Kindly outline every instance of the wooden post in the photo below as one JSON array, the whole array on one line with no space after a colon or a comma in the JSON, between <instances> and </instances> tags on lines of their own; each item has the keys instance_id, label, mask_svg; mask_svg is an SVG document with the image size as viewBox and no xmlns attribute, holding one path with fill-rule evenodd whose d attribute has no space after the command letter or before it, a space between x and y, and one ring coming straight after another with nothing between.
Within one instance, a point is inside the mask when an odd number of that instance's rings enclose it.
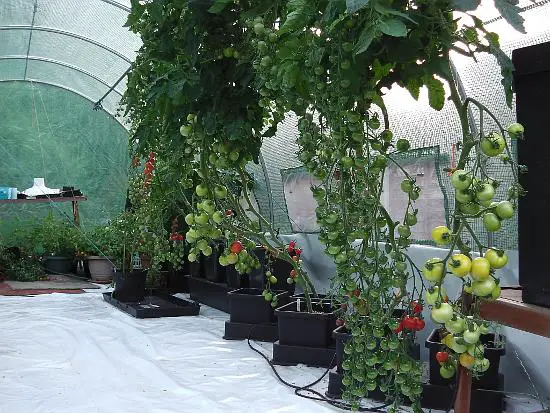
<instances>
[{"instance_id":1,"label":"wooden post","mask_svg":"<svg viewBox=\"0 0 550 413\"><path fill-rule=\"evenodd\" d=\"M458 373L459 376L458 381L458 385L454 407L454 413L470 413L471 395L472 377L468 370L462 366L459 366Z\"/></svg>"},{"instance_id":2,"label":"wooden post","mask_svg":"<svg viewBox=\"0 0 550 413\"><path fill-rule=\"evenodd\" d=\"M75 226L79 227L80 223L79 213L78 206L78 201L73 200L72 202L72 206L73 212L74 222Z\"/></svg>"}]
</instances>

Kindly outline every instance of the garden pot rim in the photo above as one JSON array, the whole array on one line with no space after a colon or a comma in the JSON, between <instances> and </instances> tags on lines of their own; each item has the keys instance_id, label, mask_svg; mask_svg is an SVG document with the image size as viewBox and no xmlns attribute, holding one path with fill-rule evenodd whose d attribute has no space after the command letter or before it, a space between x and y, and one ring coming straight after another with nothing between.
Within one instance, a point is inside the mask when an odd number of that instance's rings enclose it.
<instances>
[{"instance_id":1,"label":"garden pot rim","mask_svg":"<svg viewBox=\"0 0 550 413\"><path fill-rule=\"evenodd\" d=\"M301 318L309 318L313 317L318 318L330 318L334 315L336 310L333 307L330 311L316 312L298 311L289 309L293 306L296 306L297 302L295 300L281 306L274 310L276 316L278 317L282 314L285 314L286 317ZM319 304L323 305L324 309L329 306L329 304L320 300L312 300L312 304ZM305 311L306 304L304 303L302 307Z\"/></svg>"},{"instance_id":2,"label":"garden pot rim","mask_svg":"<svg viewBox=\"0 0 550 413\"><path fill-rule=\"evenodd\" d=\"M233 296L257 296L255 295L262 296L263 291L261 288L247 287L244 287L229 291L227 294ZM280 290L271 290L271 291L275 296L279 297L284 295L288 295L288 291ZM258 294L248 294L243 292L246 291L258 291Z\"/></svg>"},{"instance_id":3,"label":"garden pot rim","mask_svg":"<svg viewBox=\"0 0 550 413\"><path fill-rule=\"evenodd\" d=\"M101 256L97 255L87 255L83 258L90 260L104 260L111 261L112 259L112 257Z\"/></svg>"},{"instance_id":4,"label":"garden pot rim","mask_svg":"<svg viewBox=\"0 0 550 413\"><path fill-rule=\"evenodd\" d=\"M71 260L75 258L71 256L57 255L46 255L42 258L45 260Z\"/></svg>"}]
</instances>

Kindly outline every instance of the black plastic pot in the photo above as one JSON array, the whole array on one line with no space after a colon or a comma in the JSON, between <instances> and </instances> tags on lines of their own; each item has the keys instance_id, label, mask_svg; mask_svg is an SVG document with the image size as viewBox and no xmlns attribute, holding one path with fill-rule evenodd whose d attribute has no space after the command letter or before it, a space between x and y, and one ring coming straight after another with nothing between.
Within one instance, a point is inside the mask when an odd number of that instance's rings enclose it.
<instances>
[{"instance_id":1,"label":"black plastic pot","mask_svg":"<svg viewBox=\"0 0 550 413\"><path fill-rule=\"evenodd\" d=\"M188 279L185 275L185 272L181 271L176 271L170 270L172 271L166 271L166 289L173 293L182 293L189 292Z\"/></svg>"},{"instance_id":2,"label":"black plastic pot","mask_svg":"<svg viewBox=\"0 0 550 413\"><path fill-rule=\"evenodd\" d=\"M269 302L265 300L261 289L249 288L242 288L228 293L229 304L230 308L230 322L254 324L265 323L271 323L275 321L274 310ZM277 298L279 305L285 305L288 301L288 292L284 291L272 291Z\"/></svg>"},{"instance_id":3,"label":"black plastic pot","mask_svg":"<svg viewBox=\"0 0 550 413\"><path fill-rule=\"evenodd\" d=\"M114 272L113 280L115 284L115 288L112 297L121 302L138 302L143 300L145 296L146 271L135 270L129 273L124 273L120 271Z\"/></svg>"},{"instance_id":4,"label":"black plastic pot","mask_svg":"<svg viewBox=\"0 0 550 413\"><path fill-rule=\"evenodd\" d=\"M332 340L332 332L336 327L336 317L333 309L328 303L318 302L313 303L313 308L314 312L308 313L305 302L300 301L300 307L298 310L298 302L294 301L275 309L275 314L278 320L279 332L279 343L283 345L311 347L328 347Z\"/></svg>"},{"instance_id":5,"label":"black plastic pot","mask_svg":"<svg viewBox=\"0 0 550 413\"><path fill-rule=\"evenodd\" d=\"M484 356L490 361L490 368L478 378L473 378L472 382L472 386L476 388L492 390L498 389L499 383L499 371L500 359L505 353L505 347L495 348L494 344L496 337L493 333L480 336L480 341L486 345ZM449 385L455 383L455 377L448 379L443 379L439 373L440 366L435 357L437 352L441 350L443 346L440 341L439 332L436 328L426 340L425 345L429 350L430 383L440 385ZM499 336L500 341L504 340L503 336Z\"/></svg>"},{"instance_id":6,"label":"black plastic pot","mask_svg":"<svg viewBox=\"0 0 550 413\"><path fill-rule=\"evenodd\" d=\"M517 143L518 164L529 166L529 174L519 174L520 185L526 190L526 196L519 197L518 220L519 284L523 287L522 296L524 302L550 308L550 280L543 266L539 265L539 258L547 254L545 234L550 230L550 221L539 218L546 215L550 189L547 183L550 178L548 166L550 159L550 142L547 138L547 115L550 110L550 101L546 93L550 87L550 41L517 49L512 52L512 60L515 68L514 75L514 89L516 96L517 121L524 126L526 139L511 140Z\"/></svg>"},{"instance_id":7,"label":"black plastic pot","mask_svg":"<svg viewBox=\"0 0 550 413\"><path fill-rule=\"evenodd\" d=\"M323 301L329 303L331 302L331 299L325 294L317 294L317 297L315 298L312 297L313 300L318 300ZM298 294L294 294L290 297L290 301L295 301L299 299L303 301L305 300L305 295L304 293L300 293Z\"/></svg>"},{"instance_id":8,"label":"black plastic pot","mask_svg":"<svg viewBox=\"0 0 550 413\"><path fill-rule=\"evenodd\" d=\"M293 295L295 291L295 284L287 284L287 278L289 277L290 273L293 268L291 264L283 260L279 259L275 259L272 264L272 272L274 276L278 279L278 282L272 287L279 290L284 290L288 291L290 295Z\"/></svg>"},{"instance_id":9,"label":"black plastic pot","mask_svg":"<svg viewBox=\"0 0 550 413\"><path fill-rule=\"evenodd\" d=\"M202 256L202 271L205 278L210 281L217 283L221 283L225 282L225 267L221 266L218 261L220 254L223 249L221 245L212 244L213 253L209 256Z\"/></svg>"},{"instance_id":10,"label":"black plastic pot","mask_svg":"<svg viewBox=\"0 0 550 413\"><path fill-rule=\"evenodd\" d=\"M193 262L187 262L187 266L188 274L192 276L197 278L199 277L203 277L202 265L201 264L202 259L197 259L197 261Z\"/></svg>"},{"instance_id":11,"label":"black plastic pot","mask_svg":"<svg viewBox=\"0 0 550 413\"><path fill-rule=\"evenodd\" d=\"M249 288L249 278L247 274L239 274L235 269L233 265L226 266L226 284L230 287L237 289L242 288Z\"/></svg>"},{"instance_id":12,"label":"black plastic pot","mask_svg":"<svg viewBox=\"0 0 550 413\"><path fill-rule=\"evenodd\" d=\"M43 262L43 266L44 270L47 274L53 274L58 275L71 273L71 269L73 264L73 257L49 256L44 258Z\"/></svg>"}]
</instances>

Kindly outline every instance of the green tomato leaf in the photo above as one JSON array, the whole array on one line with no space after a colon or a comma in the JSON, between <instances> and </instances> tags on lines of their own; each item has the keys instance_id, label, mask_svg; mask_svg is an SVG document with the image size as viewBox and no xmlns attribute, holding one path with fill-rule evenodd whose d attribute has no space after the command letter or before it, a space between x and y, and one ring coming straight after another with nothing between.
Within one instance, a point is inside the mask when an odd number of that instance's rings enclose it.
<instances>
[{"instance_id":1,"label":"green tomato leaf","mask_svg":"<svg viewBox=\"0 0 550 413\"><path fill-rule=\"evenodd\" d=\"M495 6L502 16L513 28L522 33L526 33L524 25L524 18L519 14L521 10L517 5L518 2L514 0L494 0Z\"/></svg>"},{"instance_id":2,"label":"green tomato leaf","mask_svg":"<svg viewBox=\"0 0 550 413\"><path fill-rule=\"evenodd\" d=\"M381 21L378 26L381 32L387 35L394 37L405 37L407 34L407 28L403 21L397 18L391 18L386 20Z\"/></svg>"},{"instance_id":3,"label":"green tomato leaf","mask_svg":"<svg viewBox=\"0 0 550 413\"><path fill-rule=\"evenodd\" d=\"M285 21L281 27L280 30L281 33L294 32L299 30L305 27L310 19L312 14L312 8L305 4L301 7L299 2L303 2L303 0L293 0L293 4L288 6L290 8L295 8L295 10L289 13Z\"/></svg>"},{"instance_id":4,"label":"green tomato leaf","mask_svg":"<svg viewBox=\"0 0 550 413\"><path fill-rule=\"evenodd\" d=\"M414 99L417 100L419 99L420 88L423 86L423 82L420 79L416 78L411 78L405 83L405 87L409 92Z\"/></svg>"},{"instance_id":5,"label":"green tomato leaf","mask_svg":"<svg viewBox=\"0 0 550 413\"><path fill-rule=\"evenodd\" d=\"M221 12L225 9L227 5L233 2L233 0L215 0L214 3L208 10L210 13L217 14Z\"/></svg>"},{"instance_id":6,"label":"green tomato leaf","mask_svg":"<svg viewBox=\"0 0 550 413\"><path fill-rule=\"evenodd\" d=\"M454 9L458 11L463 11L463 12L475 10L480 6L481 0L454 0L453 5L454 5Z\"/></svg>"},{"instance_id":7,"label":"green tomato leaf","mask_svg":"<svg viewBox=\"0 0 550 413\"><path fill-rule=\"evenodd\" d=\"M513 64L511 60L508 55L501 50L496 44L490 43L489 48L491 53L495 56L498 63L501 69L501 73L502 77L501 82L504 88L507 103L508 107L512 108L513 90L513 73L515 69Z\"/></svg>"},{"instance_id":8,"label":"green tomato leaf","mask_svg":"<svg viewBox=\"0 0 550 413\"><path fill-rule=\"evenodd\" d=\"M350 13L354 13L363 8L368 4L370 0L346 0L346 8L349 14Z\"/></svg>"},{"instance_id":9,"label":"green tomato leaf","mask_svg":"<svg viewBox=\"0 0 550 413\"><path fill-rule=\"evenodd\" d=\"M344 12L346 8L345 0L329 0L326 8L323 14L323 21L326 22L334 20L336 16Z\"/></svg>"},{"instance_id":10,"label":"green tomato leaf","mask_svg":"<svg viewBox=\"0 0 550 413\"><path fill-rule=\"evenodd\" d=\"M439 111L443 108L445 101L445 90L442 82L434 77L428 77L423 80L428 89L428 93L429 103L432 108Z\"/></svg>"},{"instance_id":11,"label":"green tomato leaf","mask_svg":"<svg viewBox=\"0 0 550 413\"><path fill-rule=\"evenodd\" d=\"M406 14L394 9L386 7L380 3L374 3L374 8L379 14L384 15L390 15L399 16L410 21L415 24L419 24L418 23Z\"/></svg>"},{"instance_id":12,"label":"green tomato leaf","mask_svg":"<svg viewBox=\"0 0 550 413\"><path fill-rule=\"evenodd\" d=\"M370 26L364 28L354 48L354 55L358 55L366 51L369 47L376 36L377 35L377 31L375 26Z\"/></svg>"}]
</instances>

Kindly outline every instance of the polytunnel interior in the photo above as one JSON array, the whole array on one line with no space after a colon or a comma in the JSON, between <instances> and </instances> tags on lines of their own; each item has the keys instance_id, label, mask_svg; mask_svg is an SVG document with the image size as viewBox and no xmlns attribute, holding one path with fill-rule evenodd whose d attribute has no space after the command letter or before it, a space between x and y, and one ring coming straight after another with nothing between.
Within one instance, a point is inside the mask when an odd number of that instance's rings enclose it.
<instances>
[{"instance_id":1,"label":"polytunnel interior","mask_svg":"<svg viewBox=\"0 0 550 413\"><path fill-rule=\"evenodd\" d=\"M48 187L74 186L86 194L87 200L79 203L80 229L87 231L106 224L127 207L128 178L132 159L128 144L133 125L120 102L126 91L127 74L142 45L140 37L125 26L132 4L145 2L105 0L0 0L0 171L0 185L15 187L21 191L32 186L34 178L43 177ZM383 92L394 136L406 138L411 142L411 151L397 156L405 171L416 178L424 194L418 201L418 223L412 230L411 257L420 264L437 252L430 232L435 225L448 224L454 206L450 199L454 192L449 171L457 166L461 136L460 121L451 102L447 100L441 111L430 108L426 89L416 101L404 88L394 86ZM330 290L329 278L338 271L319 240L319 227L315 211L317 204L310 190L310 186L320 184L298 158L298 120L295 114L287 113L274 136L263 139L259 163L246 166L254 179L253 195L259 211L276 229L283 242L296 241L310 251L303 259L304 267L321 293ZM549 361L540 356L550 347L546 339L508 327L501 327L507 341L507 357L500 363L511 405L506 411L531 411L540 404L550 405ZM144 350L134 342L125 342L119 351L140 353L138 373L145 379L148 366L154 366L152 377L170 389L170 401L177 404L182 396L205 400L190 403L193 407L217 411L260 411L245 408L228 393L223 395L209 390L207 395L163 364L162 356L178 358L170 325L161 323L152 327L155 336L168 350ZM461 97L470 96L484 103L505 126L516 121L515 97L507 106L498 63L493 56L482 54L474 62L456 53L451 56ZM524 31L513 29L490 1L483 1L476 13L489 30L499 33L502 50L510 57L515 49L550 41L550 1L511 1L501 0L521 8ZM7 244L17 229L51 213L72 225L73 215L70 203L51 203L36 204L0 205L0 245ZM489 233L478 221L472 225L482 244L507 250L511 263L503 272L503 285L518 285L518 219L505 220L498 234ZM399 188L404 174L396 167L389 167L386 172L382 198L383 204L391 214L401 212L409 199ZM228 348L209 336L195 335L190 349L208 348L208 356L234 352L242 361L248 358L245 347ZM257 406L263 411L322 411L308 405L303 405L284 392L280 404L270 401L270 395ZM116 410L117 401L115 396L108 403L88 404L75 400L76 413L121 411L138 412L130 400L120 401L120 410ZM146 343L149 338L142 332L150 326L117 318L114 323L126 340ZM14 387L0 381L2 392L10 395L8 412L29 413L15 394L32 385L23 380ZM144 403L150 403L151 412L175 412L179 410L153 403L148 383L144 380ZM490 160L486 166L491 175L499 179L510 179L510 172ZM207 374L226 384L235 380L233 373L215 368ZM205 324L210 328L219 328L223 318L217 313L207 313ZM61 312L65 305L77 312L80 305L57 298L52 307ZM476 132L480 132L479 113L473 109L467 114ZM421 347L435 323L426 318L427 329L417 334ZM40 311L29 310L29 317L49 311L48 303L40 296ZM117 329L99 333L113 343L117 341ZM486 121L482 130L486 135L495 130L496 124ZM190 363L197 369L209 360L198 357ZM514 407L514 400L535 399L526 406ZM303 373L299 368L290 368L285 372L298 378ZM245 373L254 378L254 367L239 365ZM69 316L71 328L78 330L78 316ZM57 404L47 401L44 413L50 413ZM15 303L15 313L26 311L21 303ZM509 143L513 154L517 156L516 143ZM497 190L497 197L506 195L503 187ZM447 290L460 291L456 282ZM48 315L46 322L56 323L55 317ZM0 298L4 308L13 304ZM14 330L18 325L11 321L7 327ZM265 385L278 386L275 381L265 381ZM317 378L316 370L305 375ZM226 371L231 362L224 358ZM215 409L207 401L216 400ZM33 368L24 364L27 374ZM45 397L36 391L34 398ZM252 380L248 385L261 387ZM272 374L262 370L262 377ZM135 395L124 393L129 400ZM420 356L426 362L427 353Z\"/></svg>"}]
</instances>

